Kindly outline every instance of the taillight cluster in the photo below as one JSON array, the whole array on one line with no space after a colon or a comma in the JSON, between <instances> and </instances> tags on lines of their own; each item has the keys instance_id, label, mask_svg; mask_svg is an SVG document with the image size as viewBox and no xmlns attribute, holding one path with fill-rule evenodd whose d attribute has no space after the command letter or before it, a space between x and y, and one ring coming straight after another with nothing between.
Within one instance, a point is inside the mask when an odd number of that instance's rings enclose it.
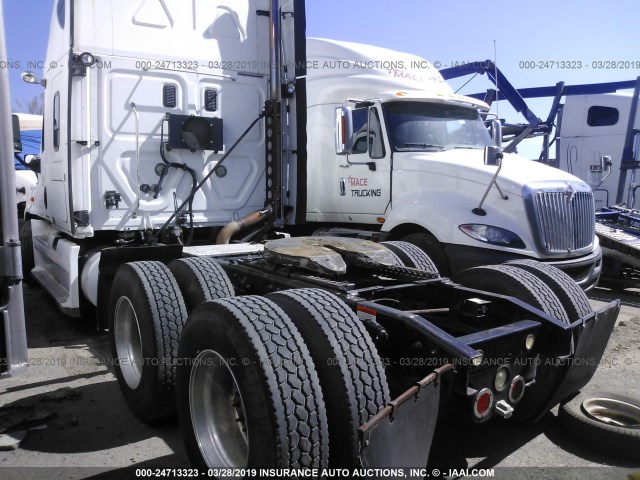
<instances>
[{"instance_id":1,"label":"taillight cluster","mask_svg":"<svg viewBox=\"0 0 640 480\"><path fill-rule=\"evenodd\" d=\"M508 368L503 366L498 369L494 378L493 386L494 390L487 388L481 389L475 396L473 404L473 412L476 418L481 420L486 418L491 414L495 407L495 411L503 417L508 418L513 411L512 405L516 404L523 398L525 391L525 380L521 375L517 375L511 379L511 373ZM511 406L504 400L495 401L494 389L499 394L505 391L508 388L507 396Z\"/></svg>"}]
</instances>

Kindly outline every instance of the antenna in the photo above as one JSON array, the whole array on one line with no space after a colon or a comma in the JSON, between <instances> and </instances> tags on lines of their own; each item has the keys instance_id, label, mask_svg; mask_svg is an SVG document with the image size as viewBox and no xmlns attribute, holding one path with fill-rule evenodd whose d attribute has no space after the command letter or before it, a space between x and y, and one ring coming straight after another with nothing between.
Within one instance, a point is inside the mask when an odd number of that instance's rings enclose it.
<instances>
[{"instance_id":1,"label":"antenna","mask_svg":"<svg viewBox=\"0 0 640 480\"><path fill-rule=\"evenodd\" d=\"M498 81L497 64L497 43L495 39L494 40L494 65L495 71L494 73L496 81L496 88L498 91L497 95L497 99L500 100L500 89L498 84L499 80ZM500 101L496 102L496 114L499 120L499 102Z\"/></svg>"}]
</instances>

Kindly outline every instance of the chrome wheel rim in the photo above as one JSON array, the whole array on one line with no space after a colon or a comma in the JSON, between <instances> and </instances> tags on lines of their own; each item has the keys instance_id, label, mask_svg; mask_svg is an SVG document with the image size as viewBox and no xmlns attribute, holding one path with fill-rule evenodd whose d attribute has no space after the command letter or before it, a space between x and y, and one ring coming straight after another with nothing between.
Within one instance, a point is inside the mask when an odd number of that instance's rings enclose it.
<instances>
[{"instance_id":1,"label":"chrome wheel rim","mask_svg":"<svg viewBox=\"0 0 640 480\"><path fill-rule=\"evenodd\" d=\"M204 350L199 353L192 366L189 384L189 401L192 425L196 439L202 455L207 465L213 468L246 468L248 464L249 447L245 408L235 376L223 358L214 350Z\"/></svg>"},{"instance_id":2,"label":"chrome wheel rim","mask_svg":"<svg viewBox=\"0 0 640 480\"><path fill-rule=\"evenodd\" d=\"M602 397L594 397L583 401L582 406L585 413L591 418L600 422L625 428L640 428L640 406L618 399Z\"/></svg>"},{"instance_id":3,"label":"chrome wheel rim","mask_svg":"<svg viewBox=\"0 0 640 480\"><path fill-rule=\"evenodd\" d=\"M114 333L117 359L116 359L125 382L130 389L136 389L141 382L143 361L142 341L140 331L139 324L135 310L128 297L123 296L118 299L115 310L114 327Z\"/></svg>"}]
</instances>

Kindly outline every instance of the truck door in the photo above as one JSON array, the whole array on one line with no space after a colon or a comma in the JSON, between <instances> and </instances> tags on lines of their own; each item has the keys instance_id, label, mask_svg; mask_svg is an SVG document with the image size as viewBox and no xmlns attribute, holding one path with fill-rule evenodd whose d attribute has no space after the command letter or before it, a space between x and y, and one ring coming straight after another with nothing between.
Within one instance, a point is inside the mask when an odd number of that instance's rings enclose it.
<instances>
[{"instance_id":1,"label":"truck door","mask_svg":"<svg viewBox=\"0 0 640 480\"><path fill-rule=\"evenodd\" d=\"M391 155L384 128L383 119L379 105L357 109L353 110L353 146L352 153L340 159L340 174L338 179L341 198L341 206L345 221L360 223L378 223L377 218L384 216L390 201L391 167Z\"/></svg>"},{"instance_id":2,"label":"truck door","mask_svg":"<svg viewBox=\"0 0 640 480\"><path fill-rule=\"evenodd\" d=\"M82 50L73 51L68 47L72 44L88 15L82 13L83 2L57 2L51 27L51 40L48 47L45 73L44 136L42 142L42 158L37 199L37 215L46 218L60 231L79 236L92 235L89 219L90 206L89 201L90 184L89 179L91 156L95 154L96 139L92 132L96 124L94 103L97 87L95 77L98 69L95 56Z\"/></svg>"},{"instance_id":3,"label":"truck door","mask_svg":"<svg viewBox=\"0 0 640 480\"><path fill-rule=\"evenodd\" d=\"M59 68L49 74L47 80L47 89L49 94L45 96L45 130L52 133L46 135L43 144L43 157L47 157L42 166L43 199L46 215L58 228L71 233L71 220L69 212L70 193L69 186L68 135L68 104L66 100L69 90L69 78L68 69Z\"/></svg>"}]
</instances>

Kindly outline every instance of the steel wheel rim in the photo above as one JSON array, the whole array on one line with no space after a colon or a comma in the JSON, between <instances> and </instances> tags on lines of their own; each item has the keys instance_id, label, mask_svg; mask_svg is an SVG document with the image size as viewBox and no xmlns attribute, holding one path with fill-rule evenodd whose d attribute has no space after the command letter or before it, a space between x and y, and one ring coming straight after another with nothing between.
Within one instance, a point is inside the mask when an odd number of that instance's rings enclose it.
<instances>
[{"instance_id":1,"label":"steel wheel rim","mask_svg":"<svg viewBox=\"0 0 640 480\"><path fill-rule=\"evenodd\" d=\"M142 342L138 319L134 308L128 297L123 296L118 299L115 310L114 325L114 332L117 360L121 372L124 380L128 387L133 390L139 386L142 377L143 355Z\"/></svg>"},{"instance_id":2,"label":"steel wheel rim","mask_svg":"<svg viewBox=\"0 0 640 480\"><path fill-rule=\"evenodd\" d=\"M600 422L625 428L640 428L640 406L631 403L626 401L612 398L602 397L593 397L583 401L582 408L589 417Z\"/></svg>"},{"instance_id":3,"label":"steel wheel rim","mask_svg":"<svg viewBox=\"0 0 640 480\"><path fill-rule=\"evenodd\" d=\"M207 465L213 468L247 468L248 462L249 450L245 408L236 379L226 362L218 353L212 350L204 350L199 353L192 366L189 383L189 403L193 430L201 453Z\"/></svg>"}]
</instances>

